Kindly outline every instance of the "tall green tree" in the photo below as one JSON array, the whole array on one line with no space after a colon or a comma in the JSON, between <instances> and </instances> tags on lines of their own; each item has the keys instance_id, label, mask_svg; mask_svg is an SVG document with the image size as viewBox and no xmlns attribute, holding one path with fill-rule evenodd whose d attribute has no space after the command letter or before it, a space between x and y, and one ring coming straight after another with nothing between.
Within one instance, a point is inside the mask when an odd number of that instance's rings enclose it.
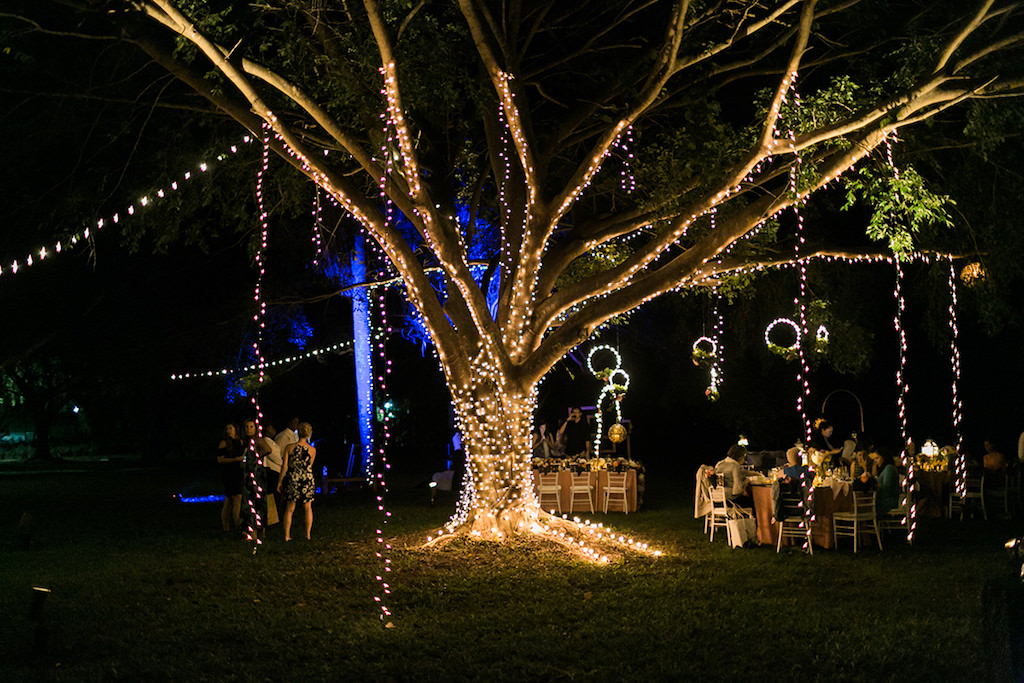
<instances>
[{"instance_id":1,"label":"tall green tree","mask_svg":"<svg viewBox=\"0 0 1024 683\"><path fill-rule=\"evenodd\" d=\"M381 247L432 336L451 394L468 459L469 482L450 528L495 537L526 531L553 536L573 525L543 513L533 495L529 470L530 426L537 384L555 363L607 321L673 289L717 286L761 266L792 259L793 237L778 220L825 194L855 165L860 169L849 191L874 201L871 235L898 252L909 250L925 226L946 220L941 203L906 168L896 181L884 150L897 132L969 101L1017 94L1021 87L1022 3L1010 1L893 3L871 0L592 0L585 2L332 2L293 0L246 4L208 0L84 1L51 17L50 30L115 36L136 45L173 75L270 145L298 171L335 198ZM467 245L481 219L501 224L503 247L481 282L470 267ZM851 254L827 229L800 256ZM496 316L488 311L486 290L493 280L500 286ZM438 290L427 272L439 267L445 284ZM458 220L460 204L470 206L469 219Z\"/></svg>"}]
</instances>

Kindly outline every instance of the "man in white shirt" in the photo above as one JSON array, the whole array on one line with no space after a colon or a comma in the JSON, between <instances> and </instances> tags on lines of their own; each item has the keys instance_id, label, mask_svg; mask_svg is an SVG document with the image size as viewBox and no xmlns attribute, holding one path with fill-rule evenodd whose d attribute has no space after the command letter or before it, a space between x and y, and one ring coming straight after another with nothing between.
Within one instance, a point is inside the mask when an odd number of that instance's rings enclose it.
<instances>
[{"instance_id":1,"label":"man in white shirt","mask_svg":"<svg viewBox=\"0 0 1024 683\"><path fill-rule=\"evenodd\" d=\"M256 440L256 452L263 460L266 482L266 491L268 496L273 495L277 488L282 466L282 449L276 442L274 438L277 433L273 425L267 425L264 430L264 435ZM275 509L279 507L280 502L275 495L273 501Z\"/></svg>"},{"instance_id":2,"label":"man in white shirt","mask_svg":"<svg viewBox=\"0 0 1024 683\"><path fill-rule=\"evenodd\" d=\"M726 491L726 494L731 501L745 507L749 507L752 503L752 499L747 493L747 474L740 464L746 457L746 448L738 444L734 444L728 451L726 457L715 464L715 472L719 476Z\"/></svg>"},{"instance_id":3,"label":"man in white shirt","mask_svg":"<svg viewBox=\"0 0 1024 683\"><path fill-rule=\"evenodd\" d=\"M276 437L275 441L283 454L286 450L287 446L298 441L297 429L299 424L299 418L293 417L288 423L288 427L280 432Z\"/></svg>"}]
</instances>

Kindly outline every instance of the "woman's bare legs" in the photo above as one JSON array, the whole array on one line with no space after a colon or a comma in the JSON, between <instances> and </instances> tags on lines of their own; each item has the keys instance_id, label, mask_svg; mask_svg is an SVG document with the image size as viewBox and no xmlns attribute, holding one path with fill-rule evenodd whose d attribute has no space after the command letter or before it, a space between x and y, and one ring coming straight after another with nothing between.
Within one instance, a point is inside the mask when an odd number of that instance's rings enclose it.
<instances>
[{"instance_id":1,"label":"woman's bare legs","mask_svg":"<svg viewBox=\"0 0 1024 683\"><path fill-rule=\"evenodd\" d=\"M225 496L221 512L222 530L226 532L231 531L231 496Z\"/></svg>"},{"instance_id":2,"label":"woman's bare legs","mask_svg":"<svg viewBox=\"0 0 1024 683\"><path fill-rule=\"evenodd\" d=\"M241 502L241 494L236 495L225 496L221 514L222 527L223 531L229 531L238 526L240 518Z\"/></svg>"},{"instance_id":3,"label":"woman's bare legs","mask_svg":"<svg viewBox=\"0 0 1024 683\"><path fill-rule=\"evenodd\" d=\"M311 536L311 529L313 521L312 501L304 502L304 512L306 540L310 540Z\"/></svg>"},{"instance_id":4,"label":"woman's bare legs","mask_svg":"<svg viewBox=\"0 0 1024 683\"><path fill-rule=\"evenodd\" d=\"M286 503L283 518L283 523L286 541L291 541L291 529L292 519L296 504L295 501L288 500Z\"/></svg>"}]
</instances>

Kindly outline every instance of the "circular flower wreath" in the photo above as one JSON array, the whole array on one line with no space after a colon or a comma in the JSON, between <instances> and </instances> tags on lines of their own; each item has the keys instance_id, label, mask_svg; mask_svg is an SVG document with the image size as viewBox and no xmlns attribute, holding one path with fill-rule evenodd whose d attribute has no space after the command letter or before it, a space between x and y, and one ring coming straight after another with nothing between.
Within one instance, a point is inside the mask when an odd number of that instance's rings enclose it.
<instances>
[{"instance_id":1,"label":"circular flower wreath","mask_svg":"<svg viewBox=\"0 0 1024 683\"><path fill-rule=\"evenodd\" d=\"M692 347L692 351L691 356L694 364L698 366L708 366L714 363L717 358L717 343L712 339L703 335L695 341Z\"/></svg>"},{"instance_id":2,"label":"circular flower wreath","mask_svg":"<svg viewBox=\"0 0 1024 683\"><path fill-rule=\"evenodd\" d=\"M788 361L792 360L797 356L801 337L800 329L797 323L787 318L777 318L768 325L765 331L764 338L769 351L784 358ZM780 324L784 324L789 326L793 330L795 339L790 346L781 346L771 341L770 335L774 328Z\"/></svg>"}]
</instances>

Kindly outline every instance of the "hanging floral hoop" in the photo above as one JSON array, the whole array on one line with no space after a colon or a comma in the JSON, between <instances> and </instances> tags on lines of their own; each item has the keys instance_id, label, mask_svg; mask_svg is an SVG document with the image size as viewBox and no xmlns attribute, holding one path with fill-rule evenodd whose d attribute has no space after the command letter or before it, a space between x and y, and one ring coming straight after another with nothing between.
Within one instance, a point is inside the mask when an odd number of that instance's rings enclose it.
<instances>
[{"instance_id":1,"label":"hanging floral hoop","mask_svg":"<svg viewBox=\"0 0 1024 683\"><path fill-rule=\"evenodd\" d=\"M693 343L691 356L693 363L699 367L706 367L714 363L717 359L717 341L706 336L702 336Z\"/></svg>"},{"instance_id":2,"label":"hanging floral hoop","mask_svg":"<svg viewBox=\"0 0 1024 683\"><path fill-rule=\"evenodd\" d=\"M607 381L615 371L621 371L621 357L617 350L610 346L606 345L599 345L592 348L588 354L586 361L588 370L595 376ZM614 365L602 370L596 370L593 364L592 360L595 354L600 351L606 351L612 354L615 359Z\"/></svg>"},{"instance_id":3,"label":"hanging floral hoop","mask_svg":"<svg viewBox=\"0 0 1024 683\"><path fill-rule=\"evenodd\" d=\"M777 318L768 325L765 331L764 337L766 345L769 351L784 358L788 361L792 360L797 356L801 337L800 329L797 323L790 319L786 318ZM774 328L781 324L788 325L793 331L795 339L790 346L782 346L771 341L770 335Z\"/></svg>"},{"instance_id":4,"label":"hanging floral hoop","mask_svg":"<svg viewBox=\"0 0 1024 683\"><path fill-rule=\"evenodd\" d=\"M820 325L816 330L815 343L815 351L818 353L826 353L829 347L829 333L827 329L824 325Z\"/></svg>"}]
</instances>

